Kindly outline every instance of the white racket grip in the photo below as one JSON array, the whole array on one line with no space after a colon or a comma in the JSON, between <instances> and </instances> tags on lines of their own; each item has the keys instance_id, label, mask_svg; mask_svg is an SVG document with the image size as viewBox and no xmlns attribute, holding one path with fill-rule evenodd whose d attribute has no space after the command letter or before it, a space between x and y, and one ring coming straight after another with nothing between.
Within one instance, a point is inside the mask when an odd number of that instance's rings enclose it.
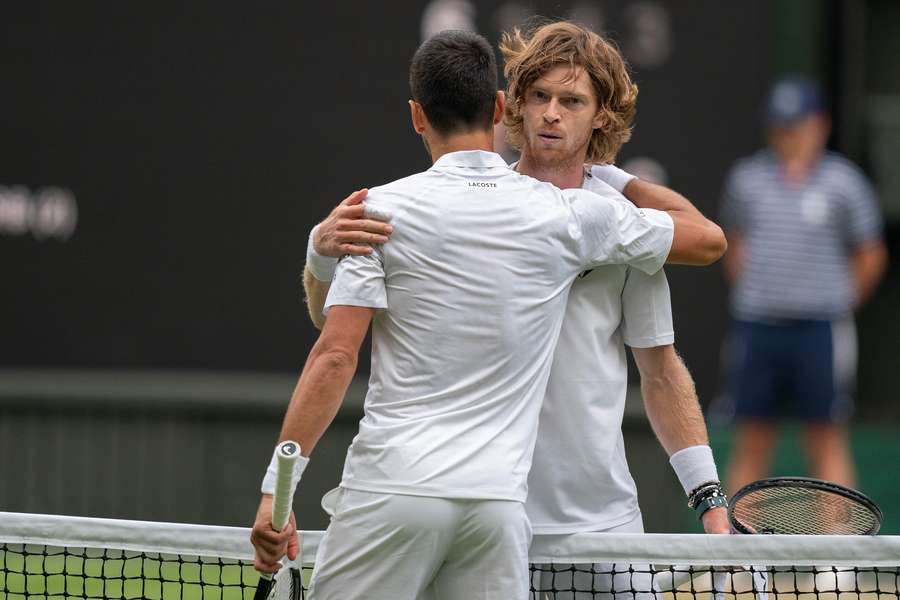
<instances>
[{"instance_id":1,"label":"white racket grip","mask_svg":"<svg viewBox=\"0 0 900 600\"><path fill-rule=\"evenodd\" d=\"M274 488L271 493L273 494L272 516L272 527L277 531L281 531L287 524L291 511L293 497L296 486L309 459L301 456L299 443L291 441L286 441L278 444L273 457L273 462L275 467ZM264 480L264 488L267 487Z\"/></svg>"}]
</instances>

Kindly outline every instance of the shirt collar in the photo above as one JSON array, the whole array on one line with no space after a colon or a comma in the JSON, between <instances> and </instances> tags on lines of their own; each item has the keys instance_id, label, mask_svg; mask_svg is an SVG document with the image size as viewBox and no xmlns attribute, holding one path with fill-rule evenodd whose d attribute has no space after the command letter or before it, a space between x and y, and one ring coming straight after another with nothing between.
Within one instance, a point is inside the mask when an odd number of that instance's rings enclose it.
<instances>
[{"instance_id":1,"label":"shirt collar","mask_svg":"<svg viewBox=\"0 0 900 600\"><path fill-rule=\"evenodd\" d=\"M584 174L582 188L587 184L587 182L593 179L592 166L591 164L584 164L583 166ZM519 160L513 162L508 165L511 170L518 172L518 166Z\"/></svg>"},{"instance_id":2,"label":"shirt collar","mask_svg":"<svg viewBox=\"0 0 900 600\"><path fill-rule=\"evenodd\" d=\"M499 154L480 150L470 150L453 152L442 155L434 164L432 168L440 170L447 168L502 168L507 169L508 165Z\"/></svg>"}]
</instances>

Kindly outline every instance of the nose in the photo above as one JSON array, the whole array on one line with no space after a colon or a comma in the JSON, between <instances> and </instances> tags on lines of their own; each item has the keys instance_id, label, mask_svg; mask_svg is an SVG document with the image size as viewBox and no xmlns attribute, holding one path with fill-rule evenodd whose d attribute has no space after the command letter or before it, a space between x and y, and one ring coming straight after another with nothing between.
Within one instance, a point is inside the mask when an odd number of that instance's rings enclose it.
<instances>
[{"instance_id":1,"label":"nose","mask_svg":"<svg viewBox=\"0 0 900 600\"><path fill-rule=\"evenodd\" d=\"M557 100L553 97L548 104L547 102L546 108L543 115L545 122L550 123L554 123L560 120L559 112L559 105Z\"/></svg>"}]
</instances>

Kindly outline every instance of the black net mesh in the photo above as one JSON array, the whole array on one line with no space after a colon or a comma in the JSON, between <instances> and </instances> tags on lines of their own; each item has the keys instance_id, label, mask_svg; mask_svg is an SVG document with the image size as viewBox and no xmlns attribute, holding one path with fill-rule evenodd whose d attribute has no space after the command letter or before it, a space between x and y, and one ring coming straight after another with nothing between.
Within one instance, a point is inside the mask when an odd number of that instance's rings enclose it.
<instances>
[{"instance_id":1,"label":"black net mesh","mask_svg":"<svg viewBox=\"0 0 900 600\"><path fill-rule=\"evenodd\" d=\"M7 544L0 546L0 599L8 600L25 599L105 598L118 599L144 598L158 600L231 600L252 599L258 576L251 563L228 559L104 549Z\"/></svg>"},{"instance_id":2,"label":"black net mesh","mask_svg":"<svg viewBox=\"0 0 900 600\"><path fill-rule=\"evenodd\" d=\"M531 600L578 600L597 599L620 600L705 600L768 600L772 598L795 598L799 600L878 600L899 599L900 567L714 567L635 564L577 564L554 563L531 565ZM174 600L251 600L259 577L248 561L174 554L0 543L0 600L90 598ZM312 570L308 566L302 570L303 596Z\"/></svg>"},{"instance_id":3,"label":"black net mesh","mask_svg":"<svg viewBox=\"0 0 900 600\"><path fill-rule=\"evenodd\" d=\"M568 564L532 565L531 597L535 600L585 600L589 599L622 600L767 600L777 598L803 600L885 600L899 597L900 568L824 567L799 566L789 567L743 566L725 567L623 564L596 564Z\"/></svg>"}]
</instances>

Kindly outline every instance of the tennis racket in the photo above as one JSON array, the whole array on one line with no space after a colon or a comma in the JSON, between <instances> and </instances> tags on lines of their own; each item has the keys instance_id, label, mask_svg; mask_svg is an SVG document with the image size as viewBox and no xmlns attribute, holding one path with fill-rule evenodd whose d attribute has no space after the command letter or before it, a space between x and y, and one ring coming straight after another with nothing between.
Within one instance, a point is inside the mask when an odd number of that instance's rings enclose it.
<instances>
[{"instance_id":1,"label":"tennis racket","mask_svg":"<svg viewBox=\"0 0 900 600\"><path fill-rule=\"evenodd\" d=\"M296 482L293 476L295 464L300 455L300 446L296 442L286 441L279 444L276 450L277 459L277 475L273 498L271 524L274 530L281 531L289 521ZM253 600L299 600L302 596L302 581L299 569L292 567L286 567L273 574L261 573Z\"/></svg>"},{"instance_id":2,"label":"tennis racket","mask_svg":"<svg viewBox=\"0 0 900 600\"><path fill-rule=\"evenodd\" d=\"M777 534L827 535L875 535L880 528L883 518L881 510L870 498L855 490L833 483L816 479L797 477L777 477L757 481L743 487L734 494L728 508L728 515L731 526L736 532L748 534L758 533Z\"/></svg>"}]
</instances>

